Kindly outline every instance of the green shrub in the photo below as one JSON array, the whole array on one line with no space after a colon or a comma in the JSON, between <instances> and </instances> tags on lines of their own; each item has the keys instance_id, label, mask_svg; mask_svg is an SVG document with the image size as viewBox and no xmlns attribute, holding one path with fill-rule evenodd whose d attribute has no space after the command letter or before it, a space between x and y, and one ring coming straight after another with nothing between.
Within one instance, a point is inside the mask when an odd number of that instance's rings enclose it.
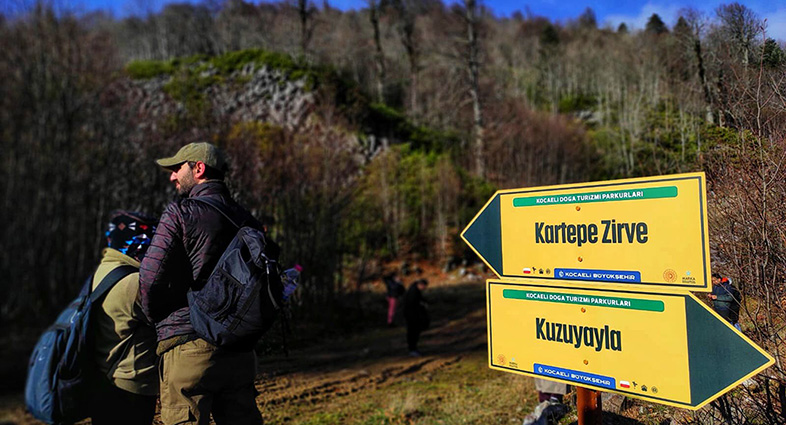
<instances>
[{"instance_id":1,"label":"green shrub","mask_svg":"<svg viewBox=\"0 0 786 425\"><path fill-rule=\"evenodd\" d=\"M147 79L162 75L172 75L179 71L187 70L197 74L212 68L221 76L227 76L240 69L247 64L253 63L259 66L267 66L272 69L281 71L287 79L292 80L306 79L308 84L313 87L319 70L298 62L288 55L283 53L266 51L259 49L246 49L248 50L235 51L217 56L211 56L200 54L182 58L177 58L167 61L133 61L126 66L126 72L132 79Z\"/></svg>"},{"instance_id":2,"label":"green shrub","mask_svg":"<svg viewBox=\"0 0 786 425\"><path fill-rule=\"evenodd\" d=\"M596 98L594 96L579 94L571 95L565 96L560 99L558 109L560 113L568 113L580 111L591 110L596 106L597 102Z\"/></svg>"},{"instance_id":3,"label":"green shrub","mask_svg":"<svg viewBox=\"0 0 786 425\"><path fill-rule=\"evenodd\" d=\"M209 63L218 70L219 73L226 75L239 70L248 63L254 63L260 65L266 65L272 68L284 72L287 76L295 70L300 68L290 56L282 53L265 51L260 49L249 49L245 50L230 52L216 57L210 58Z\"/></svg>"},{"instance_id":4,"label":"green shrub","mask_svg":"<svg viewBox=\"0 0 786 425\"><path fill-rule=\"evenodd\" d=\"M401 112L387 105L379 103L368 104L368 110L365 122L365 130L370 133L388 137L407 143L414 149L418 150L442 152L448 150L459 143L459 137L456 133L439 131L429 127L415 125Z\"/></svg>"},{"instance_id":5,"label":"green shrub","mask_svg":"<svg viewBox=\"0 0 786 425\"><path fill-rule=\"evenodd\" d=\"M133 61L128 64L125 69L126 73L133 79L148 79L163 75L170 75L174 73L176 66L172 61L148 61L142 60L140 61Z\"/></svg>"}]
</instances>

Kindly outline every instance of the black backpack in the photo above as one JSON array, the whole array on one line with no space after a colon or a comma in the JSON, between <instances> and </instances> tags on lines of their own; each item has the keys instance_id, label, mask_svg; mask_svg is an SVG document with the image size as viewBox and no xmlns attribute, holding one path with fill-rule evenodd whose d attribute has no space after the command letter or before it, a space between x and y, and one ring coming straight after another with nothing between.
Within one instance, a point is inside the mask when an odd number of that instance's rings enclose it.
<instances>
[{"instance_id":1,"label":"black backpack","mask_svg":"<svg viewBox=\"0 0 786 425\"><path fill-rule=\"evenodd\" d=\"M223 205L213 199L196 197L191 199L208 204L217 210L234 225L239 229L236 235L220 258L204 286L190 290L187 295L190 309L190 317L193 328L200 337L217 346L230 347L237 349L252 349L256 342L274 323L283 304L282 297L283 288L278 261L278 246L267 238L263 232L257 229L239 224L225 210Z\"/></svg>"}]
</instances>

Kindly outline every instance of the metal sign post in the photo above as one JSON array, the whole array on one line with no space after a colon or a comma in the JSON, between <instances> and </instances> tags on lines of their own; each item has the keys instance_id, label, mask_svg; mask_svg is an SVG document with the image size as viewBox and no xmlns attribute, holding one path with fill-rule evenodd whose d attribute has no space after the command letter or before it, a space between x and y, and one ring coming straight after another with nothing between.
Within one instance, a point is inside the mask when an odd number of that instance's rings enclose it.
<instances>
[{"instance_id":1,"label":"metal sign post","mask_svg":"<svg viewBox=\"0 0 786 425\"><path fill-rule=\"evenodd\" d=\"M581 387L577 387L577 399L578 421L578 425L602 425L602 411L601 392Z\"/></svg>"}]
</instances>

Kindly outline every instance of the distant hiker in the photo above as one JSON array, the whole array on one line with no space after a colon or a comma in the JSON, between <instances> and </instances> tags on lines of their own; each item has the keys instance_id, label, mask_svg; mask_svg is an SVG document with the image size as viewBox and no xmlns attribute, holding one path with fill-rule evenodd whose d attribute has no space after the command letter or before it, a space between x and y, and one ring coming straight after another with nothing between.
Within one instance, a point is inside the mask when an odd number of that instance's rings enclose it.
<instances>
[{"instance_id":1,"label":"distant hiker","mask_svg":"<svg viewBox=\"0 0 786 425\"><path fill-rule=\"evenodd\" d=\"M539 402L549 401L553 401L561 403L565 394L567 394L567 384L540 378L534 378L535 386L538 393Z\"/></svg>"},{"instance_id":2,"label":"distant hiker","mask_svg":"<svg viewBox=\"0 0 786 425\"><path fill-rule=\"evenodd\" d=\"M123 424L136 425L152 423L159 386L158 380L155 330L144 314L138 299L139 273L135 272L124 277L111 288L100 303L95 306L91 326L93 337L96 363L99 373L90 405L92 424ZM117 210L112 212L106 233L107 247L103 252L103 257L94 275L92 286L94 291L108 273L121 266L128 265L138 268L149 246L156 229L156 220L140 213Z\"/></svg>"},{"instance_id":3,"label":"distant hiker","mask_svg":"<svg viewBox=\"0 0 786 425\"><path fill-rule=\"evenodd\" d=\"M216 207L193 198L208 198L236 217L232 220L260 230L262 226L250 213L233 200L223 180L227 167L225 154L210 143L193 143L183 147L172 157L157 160L158 165L171 173L170 180L175 186L178 197L165 209L147 255L141 265L140 278L142 305L147 315L156 322L158 344L157 351L162 357L161 380L161 417L164 424L209 424L211 411L216 424L261 424L262 420L255 399L256 357L251 347L235 350L216 346L197 336L191 322L187 294L190 288L201 288L213 271L219 259L239 230Z\"/></svg>"},{"instance_id":4,"label":"distant hiker","mask_svg":"<svg viewBox=\"0 0 786 425\"><path fill-rule=\"evenodd\" d=\"M388 305L387 318L387 326L393 326L399 298L405 293L405 289L402 283L396 277L395 271L386 275L383 279L387 291L386 296Z\"/></svg>"},{"instance_id":5,"label":"distant hiker","mask_svg":"<svg viewBox=\"0 0 786 425\"><path fill-rule=\"evenodd\" d=\"M555 425L559 424L561 419L568 413L569 407L561 402L551 397L550 399L540 402L536 407L533 412L527 415L523 420L522 425Z\"/></svg>"},{"instance_id":6,"label":"distant hiker","mask_svg":"<svg viewBox=\"0 0 786 425\"><path fill-rule=\"evenodd\" d=\"M420 279L413 282L408 289L405 295L403 309L407 327L407 343L410 356L416 357L421 355L418 349L418 343L421 332L429 328L430 320L425 301L421 293L426 289L428 282L426 279Z\"/></svg>"},{"instance_id":7,"label":"distant hiker","mask_svg":"<svg viewBox=\"0 0 786 425\"><path fill-rule=\"evenodd\" d=\"M713 285L710 297L713 301L713 309L736 328L740 331L739 318L741 295L737 288L733 286L730 278L722 276L720 273L714 272L711 279Z\"/></svg>"},{"instance_id":8,"label":"distant hiker","mask_svg":"<svg viewBox=\"0 0 786 425\"><path fill-rule=\"evenodd\" d=\"M541 378L534 378L535 386L538 393L538 399L539 403L532 412L527 415L523 421L523 425L556 425L562 417L566 415L569 410L567 406L562 403L564 395L567 393L568 387L566 384Z\"/></svg>"}]
</instances>

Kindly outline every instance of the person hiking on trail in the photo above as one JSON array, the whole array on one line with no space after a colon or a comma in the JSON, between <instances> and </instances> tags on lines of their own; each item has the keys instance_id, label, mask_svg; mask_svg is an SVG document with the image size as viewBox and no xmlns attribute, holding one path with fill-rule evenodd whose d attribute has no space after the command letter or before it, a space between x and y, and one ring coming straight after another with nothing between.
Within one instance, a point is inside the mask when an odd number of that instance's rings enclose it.
<instances>
[{"instance_id":1,"label":"person hiking on trail","mask_svg":"<svg viewBox=\"0 0 786 425\"><path fill-rule=\"evenodd\" d=\"M401 297L405 292L403 284L397 279L395 271L392 271L383 278L387 291L386 296L388 304L387 321L387 326L393 326L399 297Z\"/></svg>"},{"instance_id":2,"label":"person hiking on trail","mask_svg":"<svg viewBox=\"0 0 786 425\"><path fill-rule=\"evenodd\" d=\"M159 386L158 379L155 330L144 314L138 299L139 273L135 272L128 275L116 283L107 293L99 304L95 306L92 325L94 358L99 372L91 398L89 411L94 425L113 424L143 425L152 423ZM96 289L105 276L120 266L129 265L138 268L149 246L156 227L156 220L140 213L118 210L112 212L106 233L107 247L92 280L92 290Z\"/></svg>"},{"instance_id":3,"label":"person hiking on trail","mask_svg":"<svg viewBox=\"0 0 786 425\"><path fill-rule=\"evenodd\" d=\"M539 378L534 378L535 386L538 393L538 397L539 403L532 412L527 415L523 420L522 425L541 425L554 424L558 423L560 419L566 415L569 409L563 402L563 398L569 388L566 384Z\"/></svg>"},{"instance_id":4,"label":"person hiking on trail","mask_svg":"<svg viewBox=\"0 0 786 425\"><path fill-rule=\"evenodd\" d=\"M739 318L741 296L740 292L732 284L730 278L721 276L721 274L714 272L711 279L713 287L710 297L713 301L713 309L736 328L740 331Z\"/></svg>"},{"instance_id":5,"label":"person hiking on trail","mask_svg":"<svg viewBox=\"0 0 786 425\"><path fill-rule=\"evenodd\" d=\"M426 302L422 295L422 291L426 289L428 282L426 279L419 279L411 284L405 295L403 309L407 327L407 343L410 356L416 357L421 355L418 349L418 343L421 332L429 327L430 321L426 306Z\"/></svg>"},{"instance_id":6,"label":"person hiking on trail","mask_svg":"<svg viewBox=\"0 0 786 425\"><path fill-rule=\"evenodd\" d=\"M201 289L238 229L217 208L193 198L207 198L220 204L236 222L261 230L262 225L231 197L224 181L227 163L224 153L210 143L193 143L183 147L172 157L157 160L158 165L170 173L170 180L175 186L178 196L165 209L147 255L141 264L140 289L143 308L148 316L156 322L158 344L157 351L162 357L160 384L161 417L164 424L209 424L211 412L216 423L238 425L263 423L255 400L256 359L252 348L235 350L218 347L197 336L190 319L187 293L190 288Z\"/></svg>"}]
</instances>

